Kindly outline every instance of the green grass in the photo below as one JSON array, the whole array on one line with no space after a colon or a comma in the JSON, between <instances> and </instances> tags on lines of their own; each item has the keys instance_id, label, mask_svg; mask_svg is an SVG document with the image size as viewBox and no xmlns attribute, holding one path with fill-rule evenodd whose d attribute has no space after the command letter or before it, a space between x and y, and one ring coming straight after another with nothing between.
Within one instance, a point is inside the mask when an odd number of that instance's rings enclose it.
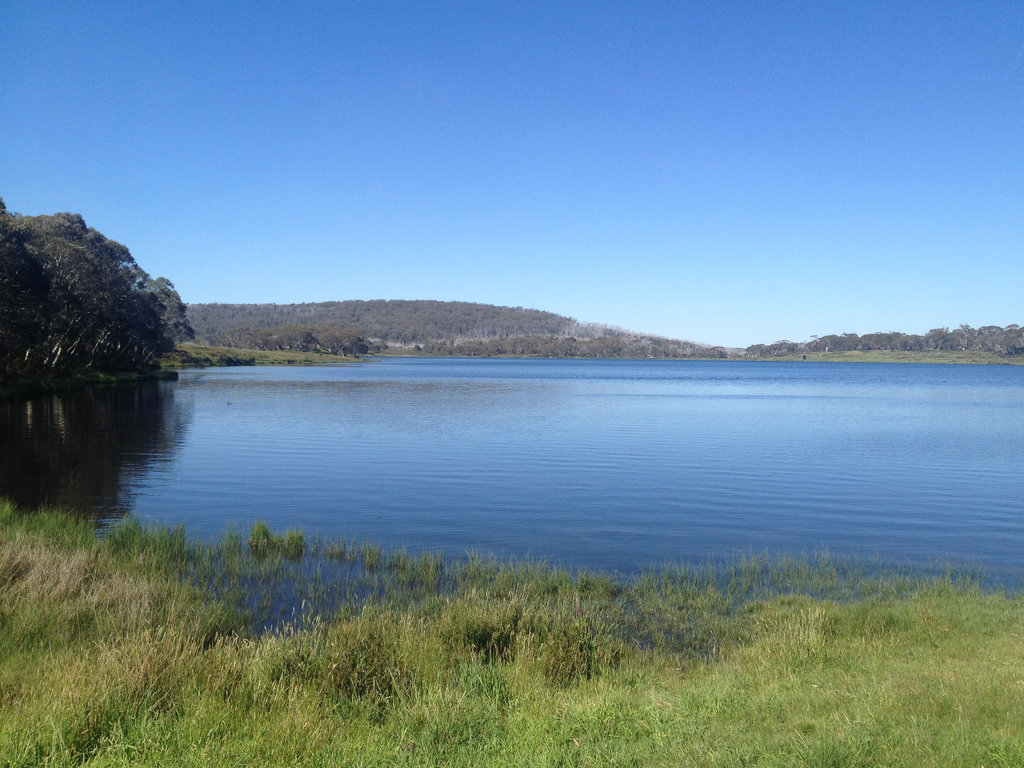
<instances>
[{"instance_id":1,"label":"green grass","mask_svg":"<svg viewBox=\"0 0 1024 768\"><path fill-rule=\"evenodd\" d=\"M268 526L263 521L258 521L254 526L248 541L249 548L254 556L261 559L272 555L283 556L288 560L295 561L302 559L306 549L305 537L301 531L295 530L288 530L283 536L272 534Z\"/></svg>"},{"instance_id":2,"label":"green grass","mask_svg":"<svg viewBox=\"0 0 1024 768\"><path fill-rule=\"evenodd\" d=\"M0 501L0 766L175 766L179 765L528 766L1018 766L1024 764L1024 602L1018 597L983 588L973 574L904 572L822 555L804 559L743 558L715 566L663 568L629 580L474 555L451 562L435 554L383 550L369 543L315 541L293 531L278 535L264 525L204 545L189 542L182 529L147 528L129 520L96 536L89 525L52 511L24 512ZM286 552L289 535L303 547Z\"/></svg>"}]
</instances>

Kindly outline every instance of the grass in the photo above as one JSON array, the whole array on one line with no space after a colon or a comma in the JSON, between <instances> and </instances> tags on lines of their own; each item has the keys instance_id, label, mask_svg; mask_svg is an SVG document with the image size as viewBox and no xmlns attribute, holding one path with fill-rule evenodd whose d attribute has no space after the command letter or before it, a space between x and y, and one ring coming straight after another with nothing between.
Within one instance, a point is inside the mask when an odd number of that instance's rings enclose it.
<instances>
[{"instance_id":1,"label":"grass","mask_svg":"<svg viewBox=\"0 0 1024 768\"><path fill-rule=\"evenodd\" d=\"M248 541L249 549L256 558L261 559L273 555L282 556L291 561L301 560L306 550L305 538L302 532L297 530L287 530L283 536L272 534L268 526L263 521L258 521L254 526Z\"/></svg>"},{"instance_id":2,"label":"grass","mask_svg":"<svg viewBox=\"0 0 1024 768\"><path fill-rule=\"evenodd\" d=\"M0 501L0 766L308 765L767 766L1018 766L1024 763L1024 609L1022 598L982 587L975 574L905 572L828 557L797 559L742 558L718 566L662 568L631 580L477 556L448 561L433 553L387 552L365 542L321 542L301 536L301 553L265 525L206 544L190 543L182 529L150 529L130 520L96 536L88 524L48 510L24 512Z\"/></svg>"},{"instance_id":3,"label":"grass","mask_svg":"<svg viewBox=\"0 0 1024 768\"><path fill-rule=\"evenodd\" d=\"M286 365L318 365L341 362L356 362L358 358L330 354L323 352L275 351L254 350L195 344L178 344L174 350L161 357L160 364L164 369L219 366Z\"/></svg>"}]
</instances>

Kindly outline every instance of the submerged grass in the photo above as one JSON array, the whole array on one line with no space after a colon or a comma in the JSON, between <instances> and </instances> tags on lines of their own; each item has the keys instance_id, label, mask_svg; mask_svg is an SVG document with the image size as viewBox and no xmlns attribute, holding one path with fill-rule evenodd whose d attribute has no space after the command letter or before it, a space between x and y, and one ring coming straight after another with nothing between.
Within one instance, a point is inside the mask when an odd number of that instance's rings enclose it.
<instances>
[{"instance_id":1,"label":"submerged grass","mask_svg":"<svg viewBox=\"0 0 1024 768\"><path fill-rule=\"evenodd\" d=\"M297 532L276 534L264 526L211 543L190 543L182 529L147 528L129 520L96 536L89 526L49 510L26 513L0 501L0 765L516 765L1015 766L1024 764L1024 607L1020 598L984 588L974 574L901 572L824 556L804 559L745 558L715 566L659 568L632 580L478 556L448 562L434 553L386 552L368 543L311 541Z\"/></svg>"}]
</instances>

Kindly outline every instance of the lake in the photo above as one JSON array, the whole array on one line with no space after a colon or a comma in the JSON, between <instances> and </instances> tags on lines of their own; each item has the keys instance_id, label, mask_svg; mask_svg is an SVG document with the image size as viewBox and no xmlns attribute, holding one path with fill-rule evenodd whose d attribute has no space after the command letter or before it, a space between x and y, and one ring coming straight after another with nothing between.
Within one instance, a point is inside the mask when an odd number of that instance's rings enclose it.
<instances>
[{"instance_id":1,"label":"lake","mask_svg":"<svg viewBox=\"0 0 1024 768\"><path fill-rule=\"evenodd\" d=\"M192 537L210 537L263 520L276 529L299 528L311 536L364 540L457 556L470 550L629 573L668 562L713 560L747 554L812 554L823 550L915 566L947 562L981 566L992 573L1020 576L1024 538L1024 366L383 358L348 365L183 370L179 381L79 392L0 404L0 493L30 507L43 502L72 507L107 521L132 513L144 520L184 526Z\"/></svg>"}]
</instances>

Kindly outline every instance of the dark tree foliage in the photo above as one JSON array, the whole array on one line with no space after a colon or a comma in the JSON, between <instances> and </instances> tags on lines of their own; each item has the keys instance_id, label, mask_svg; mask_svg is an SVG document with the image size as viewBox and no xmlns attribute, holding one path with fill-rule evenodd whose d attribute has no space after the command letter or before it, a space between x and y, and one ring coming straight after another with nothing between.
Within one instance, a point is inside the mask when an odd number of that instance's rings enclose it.
<instances>
[{"instance_id":1,"label":"dark tree foliage","mask_svg":"<svg viewBox=\"0 0 1024 768\"><path fill-rule=\"evenodd\" d=\"M137 265L126 247L89 228L79 214L60 213L49 216L28 217L10 213L0 200L0 374L5 378L64 376L89 371L133 371L147 368L158 354L173 348L174 341L192 337L185 307L171 283L163 277L153 280Z\"/></svg>"},{"instance_id":2,"label":"dark tree foliage","mask_svg":"<svg viewBox=\"0 0 1024 768\"><path fill-rule=\"evenodd\" d=\"M357 331L334 327L289 326L272 329L253 329L245 327L232 328L217 337L217 344L223 346L270 351L296 351L307 352L314 351L356 357L369 351L373 348Z\"/></svg>"},{"instance_id":3,"label":"dark tree foliage","mask_svg":"<svg viewBox=\"0 0 1024 768\"><path fill-rule=\"evenodd\" d=\"M162 316L166 332L172 342L181 342L194 339L195 333L188 320L187 313L187 307L181 300L171 281L165 277L160 277L147 281L147 289L156 297L163 309Z\"/></svg>"},{"instance_id":4,"label":"dark tree foliage","mask_svg":"<svg viewBox=\"0 0 1024 768\"><path fill-rule=\"evenodd\" d=\"M45 332L43 319L47 311L50 280L40 262L30 253L26 245L29 235L27 226L8 213L0 199L0 367L2 374L15 373L27 366L29 362L25 356L28 350L37 348Z\"/></svg>"}]
</instances>

